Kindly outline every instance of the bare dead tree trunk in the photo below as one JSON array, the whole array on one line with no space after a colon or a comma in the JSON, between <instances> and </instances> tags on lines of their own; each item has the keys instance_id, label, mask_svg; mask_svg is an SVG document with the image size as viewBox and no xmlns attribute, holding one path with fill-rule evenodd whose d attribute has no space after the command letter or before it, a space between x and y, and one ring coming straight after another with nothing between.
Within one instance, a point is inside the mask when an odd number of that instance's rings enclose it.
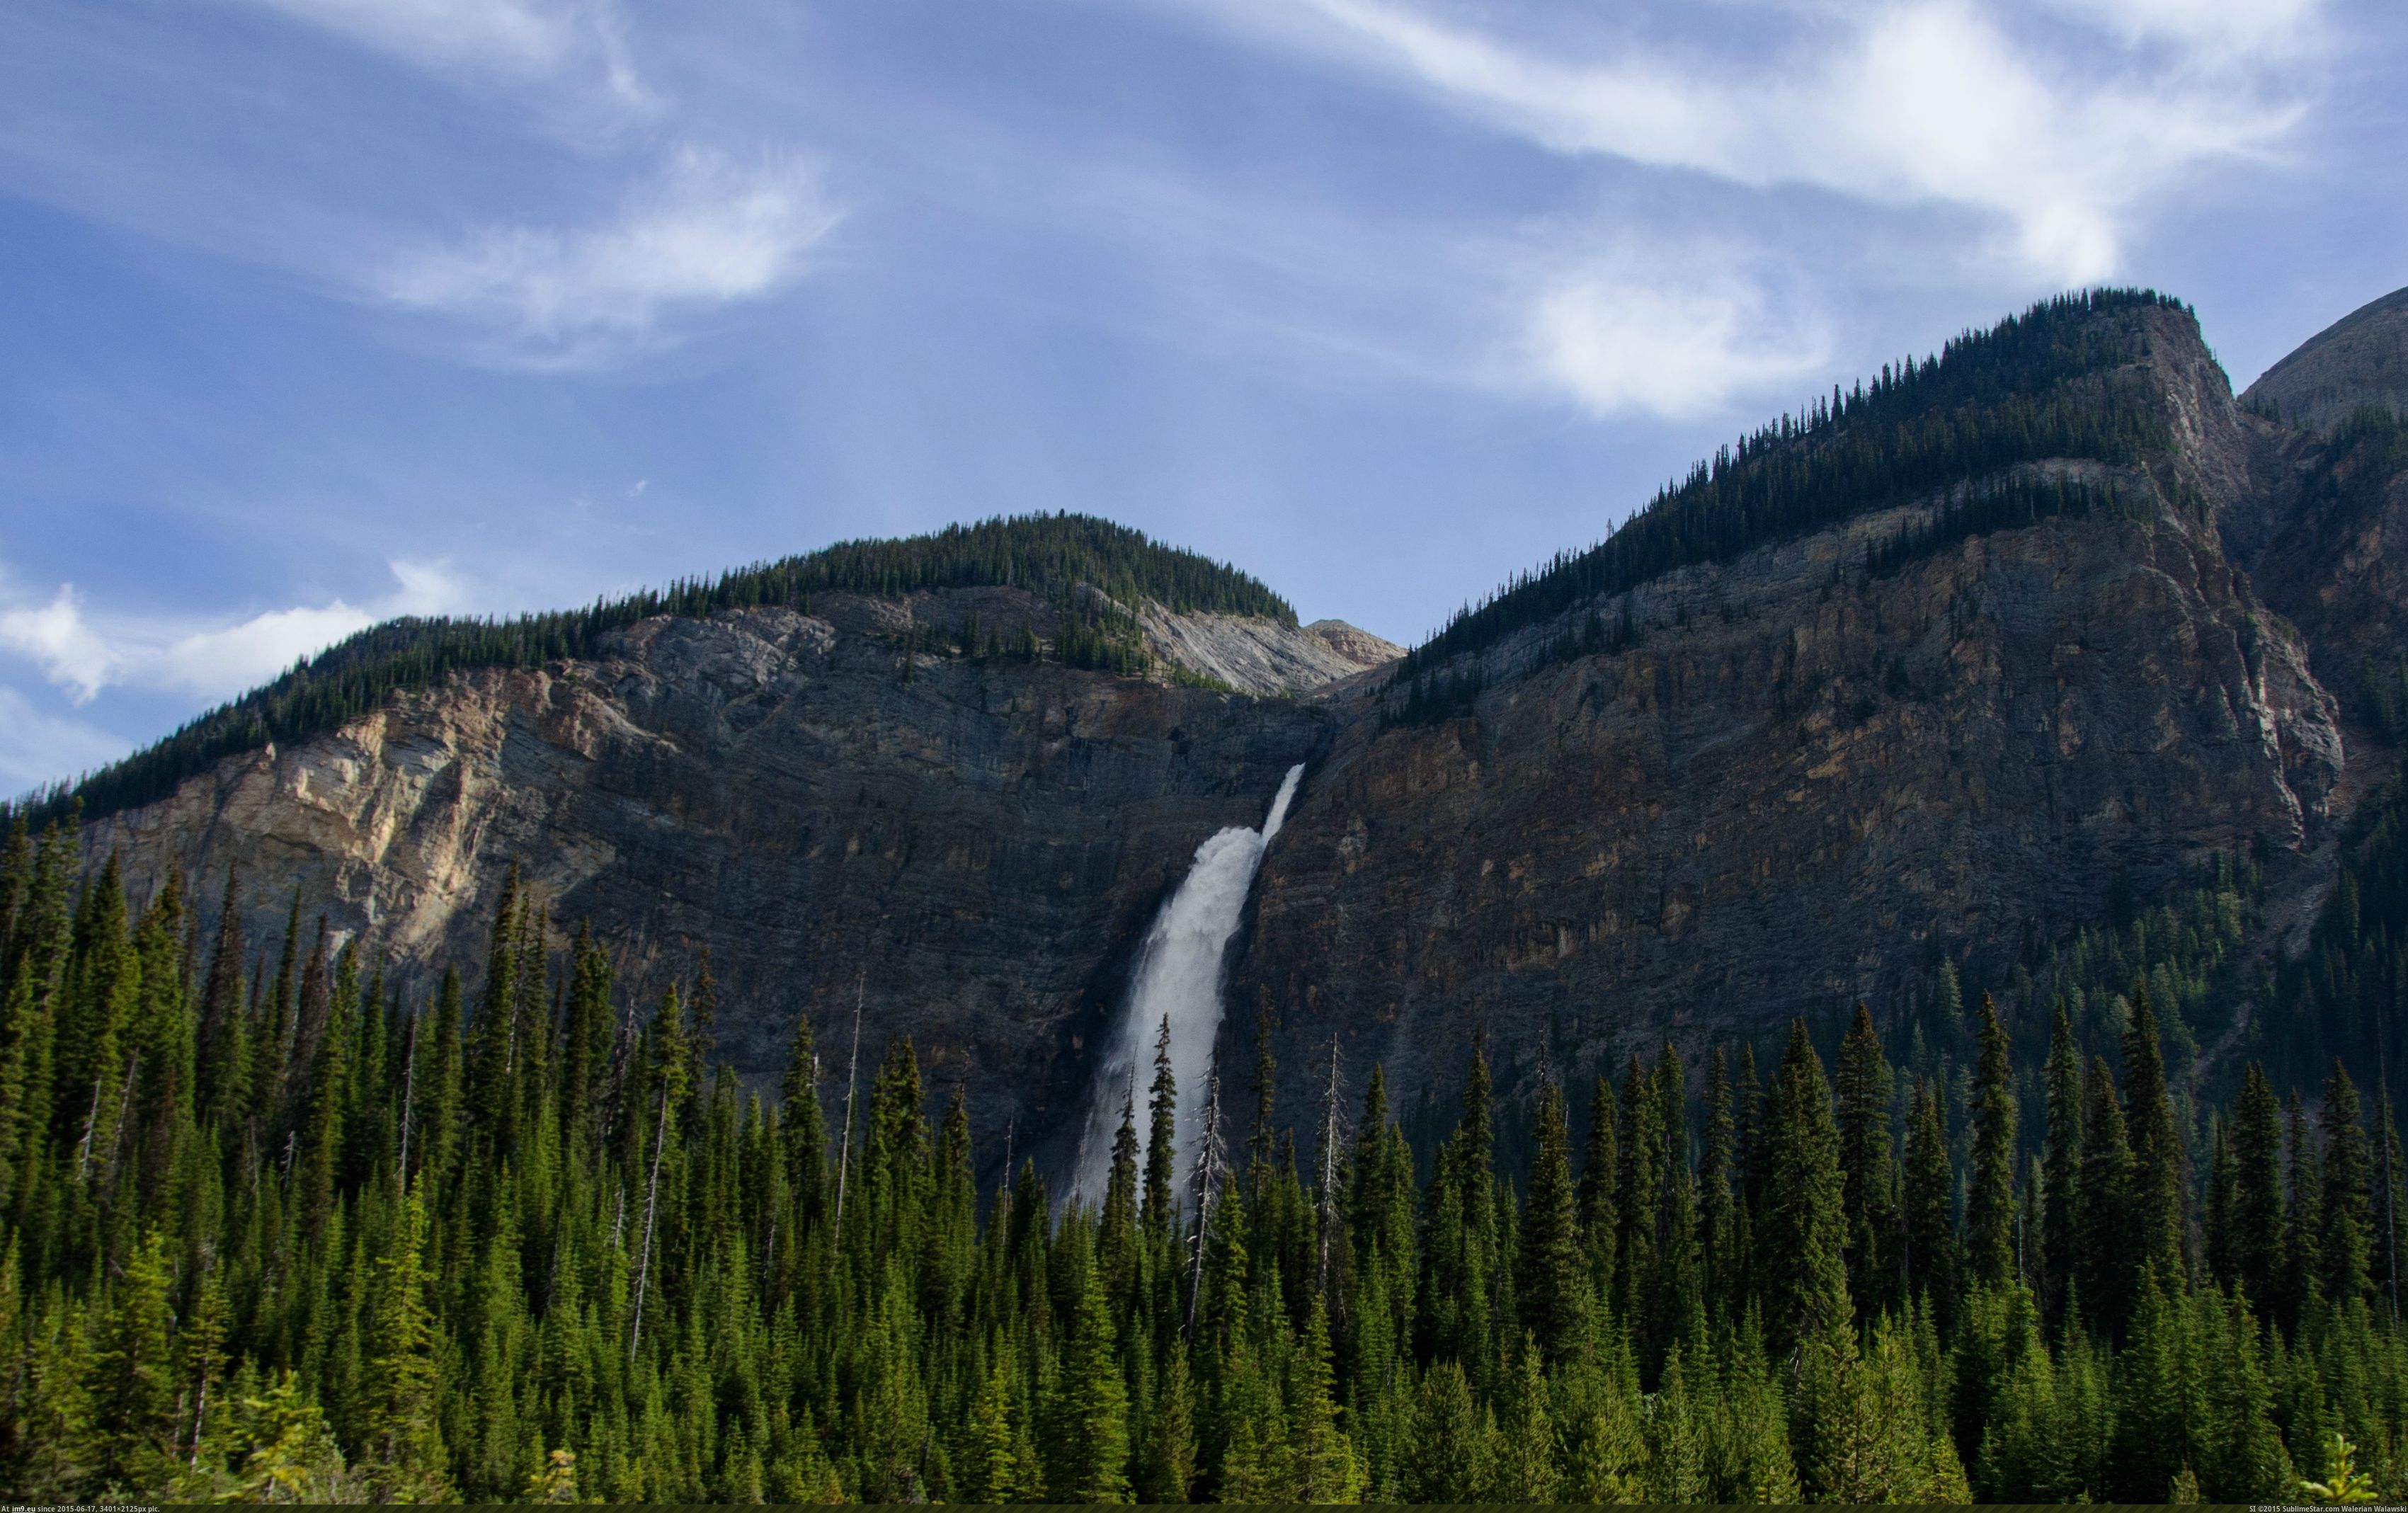
<instances>
[{"instance_id":1,"label":"bare dead tree trunk","mask_svg":"<svg viewBox=\"0 0 2408 1513\"><path fill-rule=\"evenodd\" d=\"M1220 1098L1221 1083L1217 1047L1209 1076L1194 1181L1197 1197L1197 1219L1190 1272L1189 1293L1184 1330L1192 1335L1200 1296L1202 1274L1207 1254L1213 1199L1225 1178L1226 1155L1222 1145Z\"/></svg>"},{"instance_id":2,"label":"bare dead tree trunk","mask_svg":"<svg viewBox=\"0 0 2408 1513\"><path fill-rule=\"evenodd\" d=\"M140 1049L138 1045L128 1058L126 1074L112 1118L112 1134L105 1148L106 1168L103 1181L113 1181L123 1143L127 1111L131 1106L139 1063Z\"/></svg>"},{"instance_id":3,"label":"bare dead tree trunk","mask_svg":"<svg viewBox=\"0 0 2408 1513\"><path fill-rule=\"evenodd\" d=\"M1328 1076L1325 1091L1321 1139L1319 1266L1320 1286L1326 1298L1329 1296L1332 1261L1340 1216L1337 1193L1338 1150L1341 1136L1340 1104L1340 1056L1338 1040L1331 1036Z\"/></svg>"},{"instance_id":4,"label":"bare dead tree trunk","mask_svg":"<svg viewBox=\"0 0 2408 1513\"><path fill-rule=\"evenodd\" d=\"M853 1126L859 1043L863 1003L866 988L866 973L857 985L856 1011L853 1025L849 1066L845 1120L838 1156L838 1193L834 1220L834 1235L840 1237L849 1171L850 1143Z\"/></svg>"},{"instance_id":5,"label":"bare dead tree trunk","mask_svg":"<svg viewBox=\"0 0 2408 1513\"><path fill-rule=\"evenodd\" d=\"M84 1181L88 1170L90 1151L95 1128L106 1072L95 1076L94 1087L83 1135L79 1144L77 1179L79 1185Z\"/></svg>"},{"instance_id":6,"label":"bare dead tree trunk","mask_svg":"<svg viewBox=\"0 0 2408 1513\"><path fill-rule=\"evenodd\" d=\"M656 1214L657 1187L666 1141L666 1126L669 1105L669 1089L665 1078L656 1132L655 1146L648 1186L647 1205L631 1331L629 1352L632 1361L638 1346Z\"/></svg>"},{"instance_id":7,"label":"bare dead tree trunk","mask_svg":"<svg viewBox=\"0 0 2408 1513\"><path fill-rule=\"evenodd\" d=\"M410 1021L408 1046L406 1060L405 1082L396 1175L398 1184L407 1189L408 1177L408 1161L414 1109L414 1077L421 1015L413 1012Z\"/></svg>"}]
</instances>

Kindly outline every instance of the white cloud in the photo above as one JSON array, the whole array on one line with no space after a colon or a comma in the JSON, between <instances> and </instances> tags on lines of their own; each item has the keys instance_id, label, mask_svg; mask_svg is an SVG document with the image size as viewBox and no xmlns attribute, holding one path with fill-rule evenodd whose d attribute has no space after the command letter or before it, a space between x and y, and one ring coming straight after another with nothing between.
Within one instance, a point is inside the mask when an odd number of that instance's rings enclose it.
<instances>
[{"instance_id":1,"label":"white cloud","mask_svg":"<svg viewBox=\"0 0 2408 1513\"><path fill-rule=\"evenodd\" d=\"M270 679L299 660L366 626L397 615L442 613L461 607L463 589L443 564L392 562L396 591L362 607L338 598L325 605L269 610L235 622L214 624L120 615L87 616L82 597L71 584L62 584L48 604L0 610L0 647L29 660L78 704L88 703L108 687L121 684L222 699Z\"/></svg>"},{"instance_id":2,"label":"white cloud","mask_svg":"<svg viewBox=\"0 0 2408 1513\"><path fill-rule=\"evenodd\" d=\"M2151 39L2165 40L2200 53L2201 62L2216 65L2229 64L2251 53L2297 51L2314 40L2322 18L2322 0L2048 0L2052 7L2071 17L2112 31L2128 43Z\"/></svg>"},{"instance_id":3,"label":"white cloud","mask_svg":"<svg viewBox=\"0 0 2408 1513\"><path fill-rule=\"evenodd\" d=\"M1757 64L1717 57L1710 66L1633 46L1613 58L1584 61L1436 20L1404 0L1305 0L1323 26L1313 35L1237 0L1236 9L1272 35L1402 75L1453 107L1566 155L1600 155L1698 172L1743 185L1806 184L1887 205L1940 204L1973 208L2014 227L2014 251L2037 273L2075 283L2114 275L2128 217L2172 175L2219 158L2266 151L2297 118L2298 108L2229 71L2201 74L2250 25L2237 7L2211 6L2227 22L2184 20L2174 0L2094 0L2094 19L2124 32L2193 45L2168 61L2128 55L2107 69L2038 53L1971 0L1926 0L1843 10ZM2314 21L2314 7L2297 1L2286 7L2295 30ZM2086 35L2093 52L2113 50L2110 38Z\"/></svg>"},{"instance_id":4,"label":"white cloud","mask_svg":"<svg viewBox=\"0 0 2408 1513\"><path fill-rule=\"evenodd\" d=\"M71 584L62 584L50 603L34 607L15 607L0 613L0 643L36 664L51 682L70 690L79 703L87 702L112 679L113 650L83 619L80 597Z\"/></svg>"},{"instance_id":5,"label":"white cloud","mask_svg":"<svg viewBox=\"0 0 2408 1513\"><path fill-rule=\"evenodd\" d=\"M593 71L621 102L639 107L652 103L630 61L620 13L609 0L254 0L259 4L431 69L536 79Z\"/></svg>"},{"instance_id":6,"label":"white cloud","mask_svg":"<svg viewBox=\"0 0 2408 1513\"><path fill-rule=\"evenodd\" d=\"M84 721L45 714L15 688L0 683L0 792L22 792L48 782L97 768L125 754L133 744Z\"/></svg>"},{"instance_id":7,"label":"white cloud","mask_svg":"<svg viewBox=\"0 0 2408 1513\"><path fill-rule=\"evenodd\" d=\"M1795 318L1776 318L1761 284L1693 248L1688 258L1624 249L1543 279L1531 301L1525 336L1528 370L1598 415L1641 411L1678 420L1724 410L1738 396L1808 375L1828 360L1828 344L1821 332Z\"/></svg>"},{"instance_id":8,"label":"white cloud","mask_svg":"<svg viewBox=\"0 0 2408 1513\"><path fill-rule=\"evenodd\" d=\"M842 216L811 164L787 156L740 165L718 154L691 150L680 154L663 178L631 198L614 221L576 230L497 226L480 231L456 245L419 250L397 263L379 282L379 293L397 306L459 319L491 335L488 355L513 365L557 369L595 365L659 342L675 314L765 297L788 285L805 271L809 256Z\"/></svg>"}]
</instances>

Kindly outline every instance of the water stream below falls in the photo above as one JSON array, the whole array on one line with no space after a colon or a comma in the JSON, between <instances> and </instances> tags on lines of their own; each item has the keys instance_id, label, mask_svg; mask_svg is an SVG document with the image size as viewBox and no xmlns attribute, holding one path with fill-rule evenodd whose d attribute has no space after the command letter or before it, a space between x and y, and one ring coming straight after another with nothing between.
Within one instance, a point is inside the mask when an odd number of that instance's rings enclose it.
<instances>
[{"instance_id":1,"label":"water stream below falls","mask_svg":"<svg viewBox=\"0 0 2408 1513\"><path fill-rule=\"evenodd\" d=\"M1152 1049L1166 1018L1169 1027L1169 1054L1182 1113L1176 1141L1178 1179L1182 1191L1194 1163L1200 1129L1186 1111L1198 1107L1224 1008L1222 990L1226 947L1237 929L1264 851L1283 823L1305 767L1301 763L1288 769L1261 828L1226 827L1199 845L1188 876L1161 909L1140 947L1125 1009L1100 1058L1080 1143L1073 1197L1090 1206L1100 1205L1106 1191L1120 1112L1137 1073L1135 1121L1141 1150L1152 1135L1146 1092L1152 1082Z\"/></svg>"}]
</instances>

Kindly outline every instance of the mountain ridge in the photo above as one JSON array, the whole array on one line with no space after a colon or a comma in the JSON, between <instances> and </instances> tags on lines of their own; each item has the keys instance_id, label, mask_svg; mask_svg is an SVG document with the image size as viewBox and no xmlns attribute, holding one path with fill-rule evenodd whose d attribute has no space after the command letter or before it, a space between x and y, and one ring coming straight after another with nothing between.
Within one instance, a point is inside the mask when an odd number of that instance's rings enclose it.
<instances>
[{"instance_id":1,"label":"mountain ridge","mask_svg":"<svg viewBox=\"0 0 2408 1513\"><path fill-rule=\"evenodd\" d=\"M1008 1126L1053 1156L1148 918L1215 828L1254 822L1288 764L1309 771L1231 953L1233 1036L1267 1025L1292 1099L1332 1038L1354 1066L1386 1063L1399 1099L1440 1086L1474 1035L1501 1044L1500 1090L1665 1035L1692 1044L1870 999L1894 1024L1923 1011L1938 966L2004 985L2034 952L2218 869L2256 869L2243 958L2271 963L2331 890L2350 814L2392 770L2382 709L2408 712L2407 599L2381 548L2408 520L2388 431L2309 433L2239 406L2185 306L2140 292L2046 303L2007 328L2080 358L1939 438L1975 465L1885 482L1867 465L1797 529L1691 533L1688 560L1412 653L1276 617L1134 607L1098 589L950 585L641 618L595 655L453 674L444 688L394 692L366 721L222 762L161 800L93 816L82 833L87 865L117 853L137 887L242 866L280 883L244 903L251 939L281 928L294 881L337 925L394 949L396 979L422 992L434 962L467 959L511 858L565 924L587 917L622 954L631 1003L649 1003L709 947L731 1004L724 1049L740 1072L767 1077L796 1013L828 1024L863 983L881 1035L912 1035L935 1081L967 1084L982 1141ZM1827 444L1949 375L1921 364L1834 406ZM2231 1055L2270 1033L2245 997L2195 1003L2199 1039ZM2046 409L2067 405L2045 435L2103 438L2088 456L1981 441ZM1909 459L1927 405L1846 457ZM1706 492L1796 441L1778 435L1692 480ZM1025 618L1046 645L1035 659L982 631ZM1190 676L1114 662L1139 649ZM1054 649L1089 634L1087 663Z\"/></svg>"}]
</instances>

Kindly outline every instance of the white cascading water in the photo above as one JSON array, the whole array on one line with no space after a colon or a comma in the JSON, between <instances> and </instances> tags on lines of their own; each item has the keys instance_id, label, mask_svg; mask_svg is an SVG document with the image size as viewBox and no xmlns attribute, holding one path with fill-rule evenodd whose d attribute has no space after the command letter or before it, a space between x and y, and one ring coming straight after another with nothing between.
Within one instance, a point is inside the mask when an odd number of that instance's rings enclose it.
<instances>
[{"instance_id":1,"label":"white cascading water","mask_svg":"<svg viewBox=\"0 0 2408 1513\"><path fill-rule=\"evenodd\" d=\"M1223 1011L1222 977L1226 949L1237 928L1262 856L1282 825L1304 769L1301 763L1288 769L1261 830L1226 827L1199 845L1189 875L1161 909L1140 948L1125 1013L1101 1057L1080 1146L1073 1198L1091 1206L1101 1203L1109 1181L1111 1152L1121 1110L1136 1070L1136 1127L1141 1151L1152 1135L1148 1102L1154 1045L1162 1021L1168 1020L1170 1059L1180 1095L1176 1167L1182 1191L1194 1164L1199 1130L1191 1111L1199 1106Z\"/></svg>"}]
</instances>

